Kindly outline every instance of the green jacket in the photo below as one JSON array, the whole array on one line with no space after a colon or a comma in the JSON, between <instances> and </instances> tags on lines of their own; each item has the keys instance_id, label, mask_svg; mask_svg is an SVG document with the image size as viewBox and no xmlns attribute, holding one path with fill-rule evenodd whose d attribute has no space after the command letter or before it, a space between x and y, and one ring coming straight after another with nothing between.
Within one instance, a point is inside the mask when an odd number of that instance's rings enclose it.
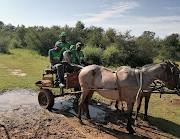
<instances>
[{"instance_id":1,"label":"green jacket","mask_svg":"<svg viewBox=\"0 0 180 139\"><path fill-rule=\"evenodd\" d=\"M84 55L82 51L78 51L80 52L76 51L76 55L80 62L81 63L84 57Z\"/></svg>"},{"instance_id":2,"label":"green jacket","mask_svg":"<svg viewBox=\"0 0 180 139\"><path fill-rule=\"evenodd\" d=\"M69 51L67 50L64 52L67 53L68 58L69 58L71 63L78 64L77 60L76 53L73 53L73 55L71 55L67 52Z\"/></svg>"}]
</instances>

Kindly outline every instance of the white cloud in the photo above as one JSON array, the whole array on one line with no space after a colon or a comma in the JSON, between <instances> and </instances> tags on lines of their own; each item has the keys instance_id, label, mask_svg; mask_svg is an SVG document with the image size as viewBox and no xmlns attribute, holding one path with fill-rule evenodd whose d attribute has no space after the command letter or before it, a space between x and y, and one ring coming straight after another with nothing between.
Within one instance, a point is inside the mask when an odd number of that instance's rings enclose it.
<instances>
[{"instance_id":1,"label":"white cloud","mask_svg":"<svg viewBox=\"0 0 180 139\"><path fill-rule=\"evenodd\" d=\"M150 23L162 23L169 22L167 23L172 22L180 22L180 16L179 15L175 16L171 15L173 16L165 16L151 17L142 17L138 16L134 17L129 16L128 19L128 20L132 20L134 22L139 21L137 22Z\"/></svg>"},{"instance_id":2,"label":"white cloud","mask_svg":"<svg viewBox=\"0 0 180 139\"><path fill-rule=\"evenodd\" d=\"M87 18L82 20L82 22L86 23L89 22L100 22L108 18L111 18L117 15L117 14L121 14L128 11L129 10L139 6L137 2L119 2L119 3L110 7L109 9L105 10L98 14L96 14L90 15L93 17Z\"/></svg>"},{"instance_id":3,"label":"white cloud","mask_svg":"<svg viewBox=\"0 0 180 139\"><path fill-rule=\"evenodd\" d=\"M180 7L164 7L164 9L169 10L175 10L180 11Z\"/></svg>"}]
</instances>

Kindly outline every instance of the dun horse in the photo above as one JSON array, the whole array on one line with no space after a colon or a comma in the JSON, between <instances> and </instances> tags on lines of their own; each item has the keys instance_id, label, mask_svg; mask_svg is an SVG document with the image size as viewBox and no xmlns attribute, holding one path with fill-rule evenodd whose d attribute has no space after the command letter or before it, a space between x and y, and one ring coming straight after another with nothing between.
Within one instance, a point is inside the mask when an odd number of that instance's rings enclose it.
<instances>
[{"instance_id":1,"label":"dun horse","mask_svg":"<svg viewBox=\"0 0 180 139\"><path fill-rule=\"evenodd\" d=\"M149 90L149 86L154 80L158 79L165 82L168 82L168 78L173 74L170 65L166 62L161 62L163 63L154 64L143 67L141 70L137 69L133 69L127 66L123 66L118 68L116 72L107 69L97 65L91 65L83 68L80 73L79 76L79 81L81 88L82 93L79 100L79 104L78 117L80 120L84 109L83 110L84 103L85 105L86 115L86 119L90 119L89 109L88 107L94 91L98 92L100 95L106 98L114 100L126 101L127 103L127 116L128 118L127 129L129 133L133 133L134 131L132 127L131 126L131 119L134 104L137 99L138 104L140 104L140 100L141 96L142 95L141 90Z\"/></svg>"}]
</instances>

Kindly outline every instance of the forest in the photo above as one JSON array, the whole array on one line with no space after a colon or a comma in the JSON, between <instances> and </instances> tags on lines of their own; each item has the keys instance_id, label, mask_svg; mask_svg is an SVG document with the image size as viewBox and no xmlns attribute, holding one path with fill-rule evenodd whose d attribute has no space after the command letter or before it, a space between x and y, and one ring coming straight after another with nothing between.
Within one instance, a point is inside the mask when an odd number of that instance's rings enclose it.
<instances>
[{"instance_id":1,"label":"forest","mask_svg":"<svg viewBox=\"0 0 180 139\"><path fill-rule=\"evenodd\" d=\"M151 31L145 31L139 36L135 36L131 34L131 30L127 30L126 32L119 32L115 29L110 27L109 29L105 30L101 27L94 26L86 27L85 28L85 24L78 20L74 27L71 27L67 24L62 27L57 25L53 25L49 27L38 26L26 27L23 25L19 26L14 26L11 24L6 24L2 21L0 21L0 53L10 54L10 49L18 49L16 48L24 49L28 49L37 51L40 55L44 56L48 56L48 50L54 47L56 41L60 39L61 32L66 32L67 36L67 40L71 45L81 41L84 45L82 49L84 56L85 61L91 64L96 64L106 66L104 67L127 65L133 67L139 67L148 64L153 63L154 59L159 59L172 60L179 61L180 57L180 35L176 33L171 34L163 39L157 36L155 32Z\"/></svg>"}]
</instances>

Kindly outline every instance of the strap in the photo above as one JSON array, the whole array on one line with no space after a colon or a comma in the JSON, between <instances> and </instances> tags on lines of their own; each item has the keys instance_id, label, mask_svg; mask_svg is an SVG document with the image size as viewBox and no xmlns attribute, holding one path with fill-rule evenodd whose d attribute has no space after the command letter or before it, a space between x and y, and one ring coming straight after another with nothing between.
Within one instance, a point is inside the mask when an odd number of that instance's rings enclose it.
<instances>
[{"instance_id":1,"label":"strap","mask_svg":"<svg viewBox=\"0 0 180 139\"><path fill-rule=\"evenodd\" d=\"M119 93L119 101L121 98L121 90L118 80L117 72L119 71L115 71L114 73L114 77L117 85L117 89Z\"/></svg>"},{"instance_id":2,"label":"strap","mask_svg":"<svg viewBox=\"0 0 180 139\"><path fill-rule=\"evenodd\" d=\"M137 81L139 88L139 89L136 96L136 102L138 98L140 93L142 90L142 72L139 70L135 69L135 73Z\"/></svg>"}]
</instances>

